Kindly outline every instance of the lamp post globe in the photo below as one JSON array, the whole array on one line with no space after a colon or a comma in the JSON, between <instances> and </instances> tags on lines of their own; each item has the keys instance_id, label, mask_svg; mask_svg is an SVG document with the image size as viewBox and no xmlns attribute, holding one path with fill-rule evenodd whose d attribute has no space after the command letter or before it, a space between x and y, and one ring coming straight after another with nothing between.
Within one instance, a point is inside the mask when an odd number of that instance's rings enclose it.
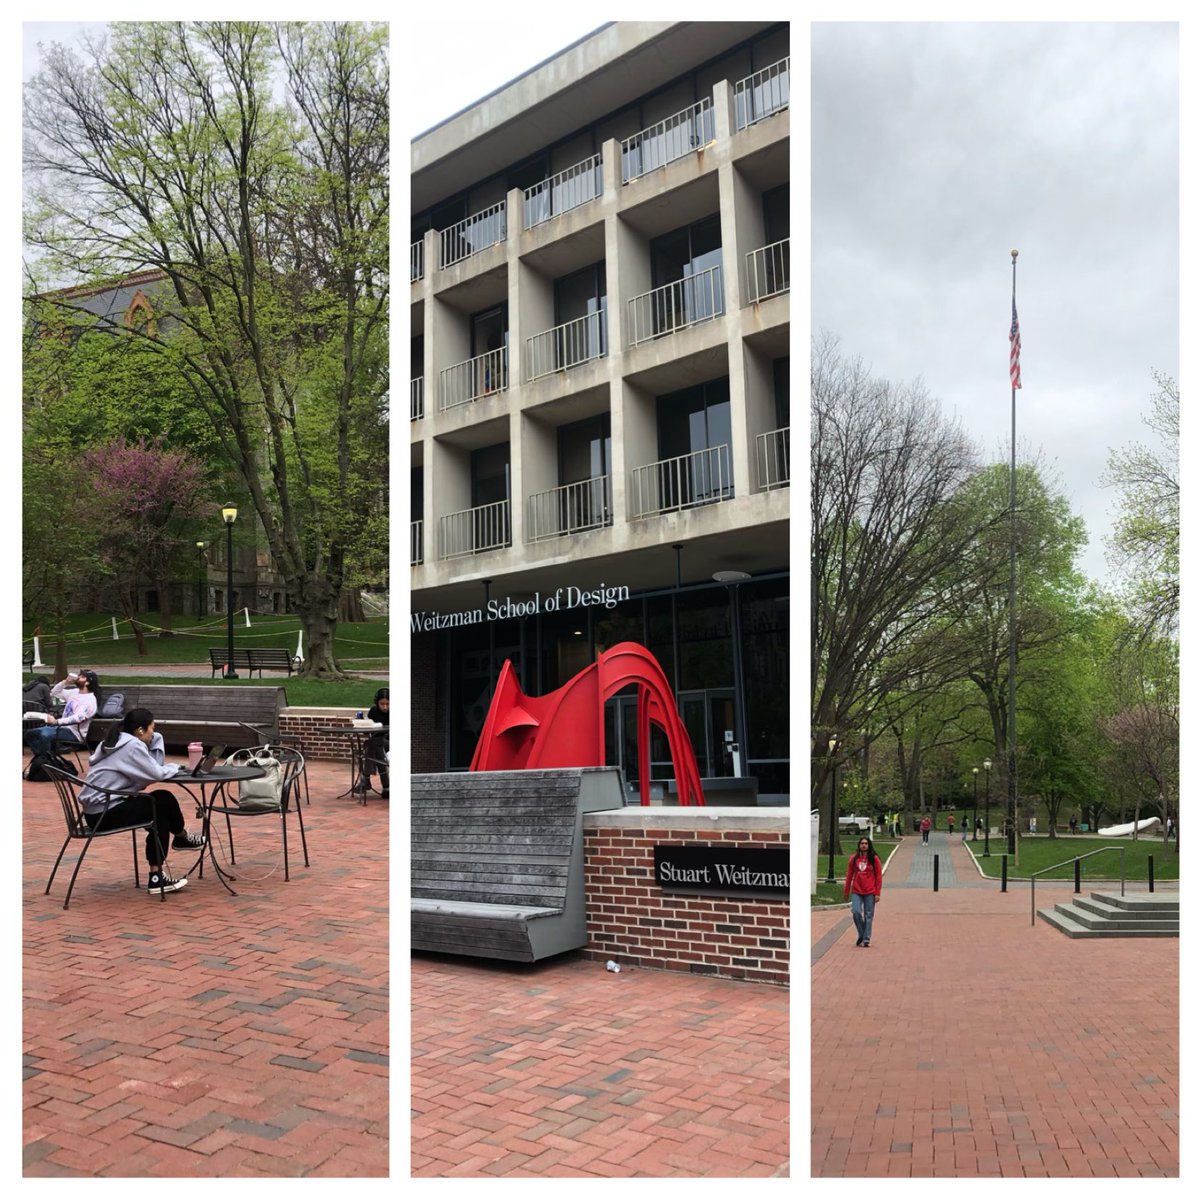
<instances>
[{"instance_id":1,"label":"lamp post globe","mask_svg":"<svg viewBox=\"0 0 1200 1200\"><path fill-rule=\"evenodd\" d=\"M233 576L232 547L232 532L238 511L235 505L227 504L222 507L222 516L227 528L227 587L226 591L227 609L227 660L224 678L233 680L238 678L234 665L234 633Z\"/></svg>"},{"instance_id":2,"label":"lamp post globe","mask_svg":"<svg viewBox=\"0 0 1200 1200\"><path fill-rule=\"evenodd\" d=\"M984 857L990 857L990 845L989 841L990 823L990 781L991 759L984 759L985 781L985 836Z\"/></svg>"},{"instance_id":3,"label":"lamp post globe","mask_svg":"<svg viewBox=\"0 0 1200 1200\"><path fill-rule=\"evenodd\" d=\"M828 867L826 883L836 883L834 864L837 824L836 765L833 760L838 744L837 736L831 736L828 741L831 786L830 795L830 813Z\"/></svg>"},{"instance_id":4,"label":"lamp post globe","mask_svg":"<svg viewBox=\"0 0 1200 1200\"><path fill-rule=\"evenodd\" d=\"M977 790L979 767L972 768L974 784L973 799L972 830L972 841L977 841Z\"/></svg>"}]
</instances>

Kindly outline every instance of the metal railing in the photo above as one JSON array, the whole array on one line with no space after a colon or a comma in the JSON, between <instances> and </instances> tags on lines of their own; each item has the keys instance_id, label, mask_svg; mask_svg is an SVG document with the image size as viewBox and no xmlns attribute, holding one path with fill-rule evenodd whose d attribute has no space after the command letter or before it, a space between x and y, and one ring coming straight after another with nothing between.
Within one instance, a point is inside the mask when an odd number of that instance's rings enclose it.
<instances>
[{"instance_id":1,"label":"metal railing","mask_svg":"<svg viewBox=\"0 0 1200 1200\"><path fill-rule=\"evenodd\" d=\"M424 562L423 531L423 520L418 519L411 522L410 527L410 566L420 565Z\"/></svg>"},{"instance_id":2,"label":"metal railing","mask_svg":"<svg viewBox=\"0 0 1200 1200\"><path fill-rule=\"evenodd\" d=\"M757 435L756 442L756 454L760 490L769 490L790 485L790 427L785 427Z\"/></svg>"},{"instance_id":3,"label":"metal railing","mask_svg":"<svg viewBox=\"0 0 1200 1200\"><path fill-rule=\"evenodd\" d=\"M424 278L424 239L410 245L410 282L419 280Z\"/></svg>"},{"instance_id":4,"label":"metal railing","mask_svg":"<svg viewBox=\"0 0 1200 1200\"><path fill-rule=\"evenodd\" d=\"M530 495L528 541L535 542L611 525L612 521L611 476L605 475L565 485L546 491Z\"/></svg>"},{"instance_id":5,"label":"metal railing","mask_svg":"<svg viewBox=\"0 0 1200 1200\"><path fill-rule=\"evenodd\" d=\"M626 184L643 175L696 151L715 140L715 120L712 98L708 97L698 103L678 112L622 141L622 183Z\"/></svg>"},{"instance_id":6,"label":"metal railing","mask_svg":"<svg viewBox=\"0 0 1200 1200\"><path fill-rule=\"evenodd\" d=\"M723 501L734 497L729 445L722 444L717 446L635 468L631 473L631 520Z\"/></svg>"},{"instance_id":7,"label":"metal railing","mask_svg":"<svg viewBox=\"0 0 1200 1200\"><path fill-rule=\"evenodd\" d=\"M789 106L790 81L790 55L735 83L734 89L736 130L740 131L766 117L783 110Z\"/></svg>"},{"instance_id":8,"label":"metal railing","mask_svg":"<svg viewBox=\"0 0 1200 1200\"><path fill-rule=\"evenodd\" d=\"M410 380L410 420L415 421L423 418L425 414L424 399L423 376Z\"/></svg>"},{"instance_id":9,"label":"metal railing","mask_svg":"<svg viewBox=\"0 0 1200 1200\"><path fill-rule=\"evenodd\" d=\"M511 544L510 503L508 499L442 516L439 521L440 557L445 560L501 548Z\"/></svg>"},{"instance_id":10,"label":"metal railing","mask_svg":"<svg viewBox=\"0 0 1200 1200\"><path fill-rule=\"evenodd\" d=\"M440 232L440 264L444 268L463 260L505 239L507 235L506 212L506 201L502 201L488 209L473 215Z\"/></svg>"},{"instance_id":11,"label":"metal railing","mask_svg":"<svg viewBox=\"0 0 1200 1200\"><path fill-rule=\"evenodd\" d=\"M524 228L529 229L557 215L574 209L600 196L603 192L602 156L594 155L524 190Z\"/></svg>"},{"instance_id":12,"label":"metal railing","mask_svg":"<svg viewBox=\"0 0 1200 1200\"><path fill-rule=\"evenodd\" d=\"M527 355L526 376L528 382L549 374L607 355L607 334L606 309L601 309L529 338L526 343Z\"/></svg>"},{"instance_id":13,"label":"metal railing","mask_svg":"<svg viewBox=\"0 0 1200 1200\"><path fill-rule=\"evenodd\" d=\"M628 304L630 347L725 314L725 308L721 266L717 265L702 272L668 284L630 299Z\"/></svg>"},{"instance_id":14,"label":"metal railing","mask_svg":"<svg viewBox=\"0 0 1200 1200\"><path fill-rule=\"evenodd\" d=\"M444 411L508 389L508 352L506 346L443 369L440 374L439 393L439 411Z\"/></svg>"},{"instance_id":15,"label":"metal railing","mask_svg":"<svg viewBox=\"0 0 1200 1200\"><path fill-rule=\"evenodd\" d=\"M746 259L747 304L754 303L790 290L790 237L748 253Z\"/></svg>"},{"instance_id":16,"label":"metal railing","mask_svg":"<svg viewBox=\"0 0 1200 1200\"><path fill-rule=\"evenodd\" d=\"M1053 865L1032 873L1029 878L1031 886L1031 926L1036 925L1036 912L1035 891L1036 877L1072 862L1077 864L1083 859L1102 853L1116 851L1120 854L1120 869L1121 895L1125 896L1125 846L1120 846L1104 847L1082 855L1078 855Z\"/></svg>"}]
</instances>

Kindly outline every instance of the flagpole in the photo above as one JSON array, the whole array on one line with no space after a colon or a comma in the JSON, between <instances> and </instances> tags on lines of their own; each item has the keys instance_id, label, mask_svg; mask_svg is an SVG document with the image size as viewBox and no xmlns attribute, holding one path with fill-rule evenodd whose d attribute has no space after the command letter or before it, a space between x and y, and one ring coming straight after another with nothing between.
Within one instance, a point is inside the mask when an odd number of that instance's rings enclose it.
<instances>
[{"instance_id":1,"label":"flagpole","mask_svg":"<svg viewBox=\"0 0 1200 1200\"><path fill-rule=\"evenodd\" d=\"M1020 339L1015 297L1016 293L1016 271L1018 252L1015 248L1011 253L1012 261L1012 318L1010 358L1011 422L1009 591L1008 700L1007 762L1008 768L1008 809L1009 825L1007 843L1008 854L1016 861L1017 771L1016 762L1016 572L1017 538L1016 517L1017 509L1016 474L1016 391L1020 384Z\"/></svg>"}]
</instances>

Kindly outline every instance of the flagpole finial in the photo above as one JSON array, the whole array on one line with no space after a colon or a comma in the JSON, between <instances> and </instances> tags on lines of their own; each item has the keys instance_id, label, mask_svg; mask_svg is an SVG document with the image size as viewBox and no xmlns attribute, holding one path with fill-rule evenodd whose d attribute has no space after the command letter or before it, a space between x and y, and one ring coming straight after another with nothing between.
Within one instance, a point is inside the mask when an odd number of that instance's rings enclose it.
<instances>
[{"instance_id":1,"label":"flagpole finial","mask_svg":"<svg viewBox=\"0 0 1200 1200\"><path fill-rule=\"evenodd\" d=\"M1018 250L1014 248L1011 252L1011 255L1014 261L1014 263L1018 256Z\"/></svg>"}]
</instances>

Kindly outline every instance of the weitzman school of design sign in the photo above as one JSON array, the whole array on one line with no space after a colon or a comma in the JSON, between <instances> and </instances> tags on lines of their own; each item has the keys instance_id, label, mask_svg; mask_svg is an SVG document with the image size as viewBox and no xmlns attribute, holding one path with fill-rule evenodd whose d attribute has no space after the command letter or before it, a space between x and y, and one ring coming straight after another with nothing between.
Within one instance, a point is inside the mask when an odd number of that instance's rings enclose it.
<instances>
[{"instance_id":1,"label":"weitzman school of design sign","mask_svg":"<svg viewBox=\"0 0 1200 1200\"><path fill-rule=\"evenodd\" d=\"M559 587L552 593L535 592L532 597L515 601L508 597L490 600L485 608L477 608L451 613L417 612L411 613L411 632L415 633L473 625L491 621L534 616L542 612L551 613L583 607L602 607L611 610L619 603L629 600L629 586L612 586L602 583L596 589L586 590L573 586Z\"/></svg>"},{"instance_id":2,"label":"weitzman school of design sign","mask_svg":"<svg viewBox=\"0 0 1200 1200\"><path fill-rule=\"evenodd\" d=\"M789 849L701 845L655 845L654 850L655 880L664 891L757 894L769 896L789 896Z\"/></svg>"}]
</instances>

